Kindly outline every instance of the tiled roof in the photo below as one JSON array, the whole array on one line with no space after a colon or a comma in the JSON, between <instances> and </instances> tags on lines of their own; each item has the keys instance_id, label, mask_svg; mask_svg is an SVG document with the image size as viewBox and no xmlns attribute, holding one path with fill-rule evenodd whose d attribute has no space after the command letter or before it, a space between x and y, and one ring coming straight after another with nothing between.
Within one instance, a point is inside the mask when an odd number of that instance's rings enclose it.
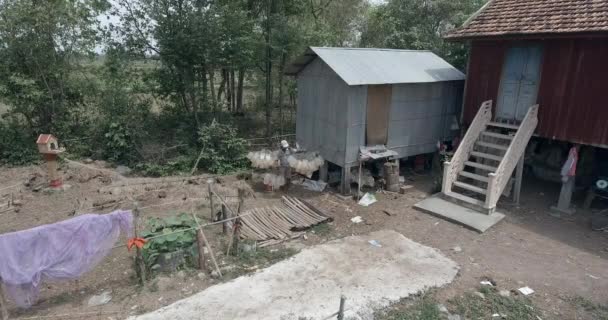
<instances>
[{"instance_id":1,"label":"tiled roof","mask_svg":"<svg viewBox=\"0 0 608 320\"><path fill-rule=\"evenodd\" d=\"M463 26L448 33L445 38L449 39L468 38L508 35L555 34L586 32L608 32L608 0L491 0L488 4L467 21Z\"/></svg>"},{"instance_id":2,"label":"tiled roof","mask_svg":"<svg viewBox=\"0 0 608 320\"><path fill-rule=\"evenodd\" d=\"M49 142L50 140L54 139L56 140L54 136L51 134L40 134L38 138L36 143L39 144L45 144Z\"/></svg>"}]
</instances>

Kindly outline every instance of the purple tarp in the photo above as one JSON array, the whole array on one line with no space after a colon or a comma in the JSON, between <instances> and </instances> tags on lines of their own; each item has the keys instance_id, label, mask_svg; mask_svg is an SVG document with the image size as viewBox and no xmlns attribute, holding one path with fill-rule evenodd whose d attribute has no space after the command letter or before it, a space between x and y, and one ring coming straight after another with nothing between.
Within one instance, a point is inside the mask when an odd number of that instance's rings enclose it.
<instances>
[{"instance_id":1,"label":"purple tarp","mask_svg":"<svg viewBox=\"0 0 608 320\"><path fill-rule=\"evenodd\" d=\"M62 280L75 279L94 268L111 250L119 238L121 231L130 238L133 228L133 217L131 211L118 210L108 214L85 214L71 219L26 230L0 235L0 279L4 284L8 294L19 307L29 307L35 302L41 281L46 280Z\"/></svg>"}]
</instances>

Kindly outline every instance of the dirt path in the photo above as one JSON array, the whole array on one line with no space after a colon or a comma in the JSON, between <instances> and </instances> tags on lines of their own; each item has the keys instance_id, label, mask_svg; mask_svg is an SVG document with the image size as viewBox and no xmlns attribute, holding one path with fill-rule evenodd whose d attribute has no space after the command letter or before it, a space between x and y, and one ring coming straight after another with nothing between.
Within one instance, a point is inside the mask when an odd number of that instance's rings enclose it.
<instances>
[{"instance_id":1,"label":"dirt path","mask_svg":"<svg viewBox=\"0 0 608 320\"><path fill-rule=\"evenodd\" d=\"M521 207L516 208L501 204L508 217L483 235L415 210L411 206L426 196L431 184L429 176L417 176L407 182L415 186L405 195L378 194L379 202L367 208L358 206L354 201L344 201L329 193L318 194L293 187L289 193L306 199L334 217L330 230L317 234L308 231L307 238L293 241L287 246L299 248L346 236L365 234L382 229L392 229L421 244L436 248L460 265L459 275L453 283L438 292L439 299L448 299L478 286L481 277L490 277L502 288L513 289L526 285L537 291L531 298L547 312L547 319L575 319L569 298L579 296L600 303L605 303L608 286L608 234L589 230L587 213L582 213L571 218L561 219L549 216L547 210L559 191L554 185L525 180ZM22 311L10 306L11 313L17 317L32 317L53 315L87 313L81 317L75 316L70 319L118 319L155 310L219 282L208 275L195 270L182 272L157 281L142 290L137 286L132 266L132 254L123 249L115 251L93 271L78 281L45 284L38 304L30 310ZM91 170L72 168L64 172L65 181L73 187L64 193L48 194L25 189L12 195L22 202L18 212L12 211L0 213L0 234L69 218L75 208L86 208L97 202L125 198L118 189L114 194L98 192L117 180L103 175L92 178ZM188 209L188 205L178 203L183 198L202 198L195 204L202 218L208 219L204 184L188 183L184 186L143 187L132 192L139 202L148 206L178 201L175 205L150 208L145 211L146 216L163 216ZM37 167L0 169L0 180L5 186L27 181L33 173L44 174L43 170ZM280 195L256 192L257 199L248 198L246 208L279 202ZM112 301L101 307L87 307L88 297L104 291L112 291ZM221 226L215 226L207 232L217 250L222 247ZM224 177L222 182L226 193L238 181L233 177ZM229 261L220 254L218 258L223 268L229 268ZM354 224L349 220L355 216L362 216L364 223ZM0 192L0 201L6 200L11 195L4 190ZM111 206L95 212L110 212ZM384 213L385 208L394 213L391 217ZM461 252L453 251L456 246L462 248Z\"/></svg>"}]
</instances>

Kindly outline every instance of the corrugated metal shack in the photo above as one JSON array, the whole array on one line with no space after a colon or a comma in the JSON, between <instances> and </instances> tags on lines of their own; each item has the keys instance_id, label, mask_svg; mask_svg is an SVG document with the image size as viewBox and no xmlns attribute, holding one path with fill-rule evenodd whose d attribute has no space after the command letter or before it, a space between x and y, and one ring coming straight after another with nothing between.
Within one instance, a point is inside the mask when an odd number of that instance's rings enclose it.
<instances>
[{"instance_id":1,"label":"corrugated metal shack","mask_svg":"<svg viewBox=\"0 0 608 320\"><path fill-rule=\"evenodd\" d=\"M328 161L343 168L343 192L349 193L350 168L358 164L358 154L361 146L385 145L389 149L397 152L399 158L434 152L438 141L448 140L459 134L457 120L461 108L464 74L430 51L311 47L287 68L286 73L297 76L298 97L297 105L296 139L301 146L309 150L316 150Z\"/></svg>"},{"instance_id":2,"label":"corrugated metal shack","mask_svg":"<svg viewBox=\"0 0 608 320\"><path fill-rule=\"evenodd\" d=\"M525 112L519 109L539 103L539 121L536 133L545 138L608 148L608 110L605 95L608 90L608 83L605 78L608 73L608 0L495 0L490 2L460 28L451 32L445 37L449 40L468 41L471 45L468 67L463 118L469 124L484 100L495 100L493 113L504 120L517 122Z\"/></svg>"}]
</instances>

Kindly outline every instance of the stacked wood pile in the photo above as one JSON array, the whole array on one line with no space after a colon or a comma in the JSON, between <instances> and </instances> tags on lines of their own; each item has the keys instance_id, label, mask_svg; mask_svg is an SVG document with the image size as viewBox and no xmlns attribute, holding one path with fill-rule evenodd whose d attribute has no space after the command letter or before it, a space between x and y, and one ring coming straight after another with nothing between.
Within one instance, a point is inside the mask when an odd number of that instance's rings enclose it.
<instances>
[{"instance_id":1,"label":"stacked wood pile","mask_svg":"<svg viewBox=\"0 0 608 320\"><path fill-rule=\"evenodd\" d=\"M268 240L278 240L280 241L296 237L302 234L300 231L315 225L329 220L330 218L311 205L304 202L296 198L283 196L283 205L263 208L255 208L241 213L241 237L253 240L261 241Z\"/></svg>"}]
</instances>

